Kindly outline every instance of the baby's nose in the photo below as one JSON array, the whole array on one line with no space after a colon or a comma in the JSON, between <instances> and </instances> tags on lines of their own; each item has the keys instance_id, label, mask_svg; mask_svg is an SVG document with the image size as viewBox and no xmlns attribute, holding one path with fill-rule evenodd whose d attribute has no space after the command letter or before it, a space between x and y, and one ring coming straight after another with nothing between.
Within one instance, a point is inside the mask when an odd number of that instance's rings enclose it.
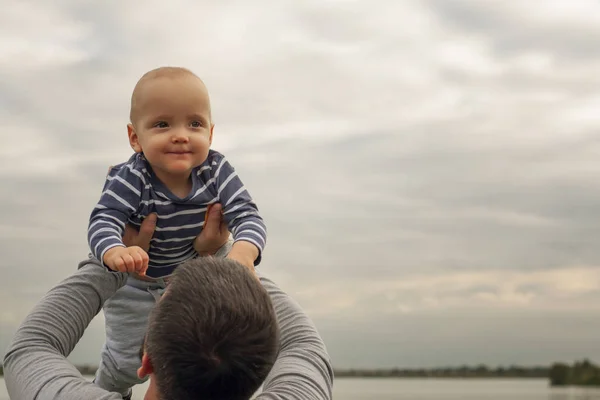
<instances>
[{"instance_id":1,"label":"baby's nose","mask_svg":"<svg viewBox=\"0 0 600 400\"><path fill-rule=\"evenodd\" d=\"M174 143L188 142L188 137L186 134L180 133L175 133L172 137L173 144Z\"/></svg>"}]
</instances>

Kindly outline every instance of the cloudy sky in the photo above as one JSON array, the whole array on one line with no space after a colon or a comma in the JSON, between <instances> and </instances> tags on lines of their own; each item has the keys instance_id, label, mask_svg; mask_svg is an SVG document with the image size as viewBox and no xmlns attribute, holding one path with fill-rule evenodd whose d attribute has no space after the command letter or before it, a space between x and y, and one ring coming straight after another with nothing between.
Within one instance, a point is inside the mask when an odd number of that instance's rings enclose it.
<instances>
[{"instance_id":1,"label":"cloudy sky","mask_svg":"<svg viewBox=\"0 0 600 400\"><path fill-rule=\"evenodd\" d=\"M300 302L317 323L337 367L407 367L468 364L536 364L587 357L600 361L600 161L600 3L593 0L531 1L427 0L423 1L347 0L170 1L86 2L71 0L51 2L9 1L0 15L0 263L3 287L0 291L0 356L26 313L51 286L73 272L87 253L86 232L89 213L99 197L107 167L131 156L126 136L131 90L142 73L161 65L186 66L204 78L210 91L216 125L214 147L228 155L256 200L268 224L270 236L262 268ZM103 338L102 316L98 316L71 358L78 362L96 363Z\"/></svg>"}]
</instances>

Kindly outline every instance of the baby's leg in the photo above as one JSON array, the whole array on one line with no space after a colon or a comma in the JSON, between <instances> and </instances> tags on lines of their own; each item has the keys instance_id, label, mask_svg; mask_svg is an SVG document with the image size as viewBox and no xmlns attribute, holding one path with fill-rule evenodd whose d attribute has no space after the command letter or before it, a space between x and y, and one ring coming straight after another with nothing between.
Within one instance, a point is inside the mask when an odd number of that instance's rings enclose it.
<instances>
[{"instance_id":1,"label":"baby's leg","mask_svg":"<svg viewBox=\"0 0 600 400\"><path fill-rule=\"evenodd\" d=\"M146 331L149 314L156 302L152 294L147 289L126 285L119 290L105 303L104 308L106 335L106 341L102 349L100 365L94 380L95 384L108 391L120 393L124 396L130 393L132 387L147 380L137 378L137 369L141 366L140 351Z\"/></svg>"}]
</instances>

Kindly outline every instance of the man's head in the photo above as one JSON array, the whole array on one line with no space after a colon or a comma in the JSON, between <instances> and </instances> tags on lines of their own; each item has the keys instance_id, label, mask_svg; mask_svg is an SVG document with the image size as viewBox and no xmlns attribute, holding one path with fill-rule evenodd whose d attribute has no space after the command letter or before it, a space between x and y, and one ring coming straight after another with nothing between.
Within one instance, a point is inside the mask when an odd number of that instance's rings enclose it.
<instances>
[{"instance_id":1,"label":"man's head","mask_svg":"<svg viewBox=\"0 0 600 400\"><path fill-rule=\"evenodd\" d=\"M209 96L205 85L200 78L187 69L175 67L162 67L148 72L141 77L134 88L131 99L130 120L128 127L128 135L131 147L137 152L142 152L160 178L167 181L188 176L192 168L201 164L206 160L212 140L213 126Z\"/></svg>"},{"instance_id":2,"label":"man's head","mask_svg":"<svg viewBox=\"0 0 600 400\"><path fill-rule=\"evenodd\" d=\"M247 268L229 259L203 257L186 262L177 268L166 292L151 314L145 342L145 353L142 360L141 375L151 374L152 381L149 392L154 389L159 399L249 399L262 383L275 362L279 344L279 333L273 308L268 294Z\"/></svg>"}]
</instances>

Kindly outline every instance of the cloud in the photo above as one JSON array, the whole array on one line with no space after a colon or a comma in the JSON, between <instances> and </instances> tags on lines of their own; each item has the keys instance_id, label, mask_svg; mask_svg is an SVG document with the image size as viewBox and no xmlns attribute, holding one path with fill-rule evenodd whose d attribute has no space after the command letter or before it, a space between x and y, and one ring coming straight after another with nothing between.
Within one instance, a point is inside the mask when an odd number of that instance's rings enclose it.
<instances>
[{"instance_id":1,"label":"cloud","mask_svg":"<svg viewBox=\"0 0 600 400\"><path fill-rule=\"evenodd\" d=\"M546 51L556 57L565 57L579 59L597 58L600 54L592 43L600 37L598 26L600 8L596 2L583 0L567 3L560 1L550 1L542 5L531 3L527 5L497 1L484 3L470 0L463 0L448 2L434 0L429 2L434 10L440 17L441 22L457 30L478 34L491 42L495 51L503 55L512 55L541 50Z\"/></svg>"},{"instance_id":2,"label":"cloud","mask_svg":"<svg viewBox=\"0 0 600 400\"><path fill-rule=\"evenodd\" d=\"M397 316L433 311L460 312L467 310L477 312L536 311L541 312L564 311L600 311L595 303L590 303L588 296L597 297L600 288L599 283L600 268L595 267L573 267L544 271L530 271L524 272L499 270L477 271L451 271L434 275L415 272L400 279L371 279L368 285L358 285L354 282L344 281L323 281L306 288L298 293L311 314L324 319L331 314L348 318L371 316L374 304L379 304L378 311L386 315Z\"/></svg>"},{"instance_id":3,"label":"cloud","mask_svg":"<svg viewBox=\"0 0 600 400\"><path fill-rule=\"evenodd\" d=\"M130 156L125 134L130 93L139 75L159 65L184 65L207 81L216 122L214 147L226 153L256 199L269 227L269 241L262 268L297 299L316 321L338 366L385 365L414 366L462 363L533 363L598 355L595 337L600 256L595 240L600 232L595 220L600 202L598 155L599 57L592 40L599 35L597 5L590 1L536 3L535 7L515 3L462 1L394 2L303 2L262 0L251 5L240 1L208 4L179 0L168 4L155 1L93 4L66 0L47 5L24 0L0 15L0 183L0 268L5 283L0 299L8 307L0 316L0 348L4 347L20 321L47 289L70 273L87 253L85 230L108 166ZM103 336L101 317L97 318L72 357L79 362L95 362ZM571 326L568 337L557 328Z\"/></svg>"},{"instance_id":4,"label":"cloud","mask_svg":"<svg viewBox=\"0 0 600 400\"><path fill-rule=\"evenodd\" d=\"M88 58L88 53L80 46L90 33L81 22L71 18L55 6L30 2L16 2L4 11L2 20L3 24L2 33L0 40L0 51L3 56L0 62L0 66L4 72L23 73L31 70L61 67L84 61Z\"/></svg>"}]
</instances>

